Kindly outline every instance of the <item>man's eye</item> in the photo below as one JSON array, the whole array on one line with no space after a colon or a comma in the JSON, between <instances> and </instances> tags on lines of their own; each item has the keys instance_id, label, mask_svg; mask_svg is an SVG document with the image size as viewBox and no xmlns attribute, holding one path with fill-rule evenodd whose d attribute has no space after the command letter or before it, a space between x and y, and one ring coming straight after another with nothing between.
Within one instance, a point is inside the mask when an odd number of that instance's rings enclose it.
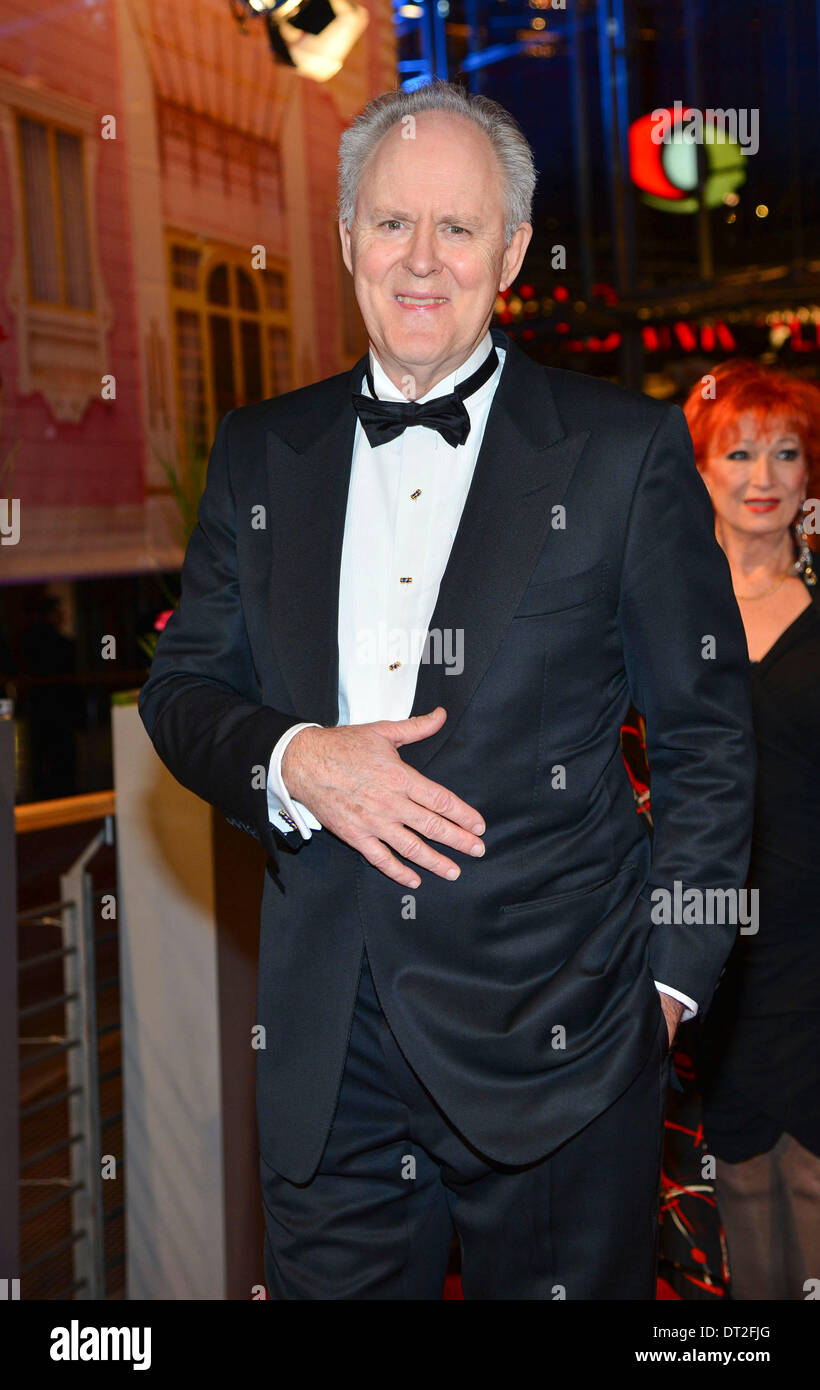
<instances>
[{"instance_id":1,"label":"man's eye","mask_svg":"<svg viewBox=\"0 0 820 1390\"><path fill-rule=\"evenodd\" d=\"M447 229L451 231L454 230L460 232L466 232L466 229L456 224L451 224Z\"/></svg>"},{"instance_id":2,"label":"man's eye","mask_svg":"<svg viewBox=\"0 0 820 1390\"><path fill-rule=\"evenodd\" d=\"M389 219L382 223L382 226L387 227L400 227L402 224L399 219Z\"/></svg>"}]
</instances>

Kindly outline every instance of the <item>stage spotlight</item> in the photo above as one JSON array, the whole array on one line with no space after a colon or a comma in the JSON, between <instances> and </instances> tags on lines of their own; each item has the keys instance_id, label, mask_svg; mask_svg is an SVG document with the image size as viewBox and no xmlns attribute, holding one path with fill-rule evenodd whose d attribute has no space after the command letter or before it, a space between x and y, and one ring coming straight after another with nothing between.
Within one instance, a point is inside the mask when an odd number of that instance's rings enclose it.
<instances>
[{"instance_id":1,"label":"stage spotlight","mask_svg":"<svg viewBox=\"0 0 820 1390\"><path fill-rule=\"evenodd\" d=\"M349 53L369 22L369 15L366 9L350 0L232 0L232 10L242 26L247 17L264 18L274 59L293 67L302 75L317 81L326 81L339 71Z\"/></svg>"}]
</instances>

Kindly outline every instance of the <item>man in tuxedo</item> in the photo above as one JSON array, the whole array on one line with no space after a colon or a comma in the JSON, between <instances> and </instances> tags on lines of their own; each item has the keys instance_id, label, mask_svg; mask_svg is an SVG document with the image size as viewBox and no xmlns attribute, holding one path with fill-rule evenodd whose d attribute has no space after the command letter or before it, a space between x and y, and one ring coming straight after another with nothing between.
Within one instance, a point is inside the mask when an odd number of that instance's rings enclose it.
<instances>
[{"instance_id":1,"label":"man in tuxedo","mask_svg":"<svg viewBox=\"0 0 820 1390\"><path fill-rule=\"evenodd\" d=\"M711 889L740 889L746 873L754 768L744 635L681 410L605 382L537 365L491 321L497 295L515 281L531 236L532 154L514 120L497 104L438 83L373 100L341 138L339 231L371 346L352 371L229 413L218 424L197 526L184 559L182 602L163 633L139 708L159 754L178 779L259 839L268 853L260 933L257 1088L268 1293L276 1299L441 1298L453 1226L460 1240L466 1298L653 1299L658 1192L669 1049L678 1020L706 1009L735 932L730 916L714 924L667 908ZM654 818L652 846L637 815L619 749L619 731L632 701L646 717Z\"/></svg>"}]
</instances>

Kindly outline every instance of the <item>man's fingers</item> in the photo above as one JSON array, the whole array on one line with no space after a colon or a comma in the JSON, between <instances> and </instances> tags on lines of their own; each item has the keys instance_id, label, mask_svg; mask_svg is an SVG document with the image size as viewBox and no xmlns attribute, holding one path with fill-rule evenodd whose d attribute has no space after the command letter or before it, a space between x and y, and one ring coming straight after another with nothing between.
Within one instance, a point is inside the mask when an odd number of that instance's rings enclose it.
<instances>
[{"instance_id":1,"label":"man's fingers","mask_svg":"<svg viewBox=\"0 0 820 1390\"><path fill-rule=\"evenodd\" d=\"M484 852L483 842L469 830L463 828L450 819L427 808L411 802L409 808L404 810L403 819L405 826L423 836L426 841L432 840L479 858ZM477 813L470 810L472 825L480 823L475 818ZM406 854L405 850L398 846L401 853ZM410 854L405 856L416 858Z\"/></svg>"},{"instance_id":2,"label":"man's fingers","mask_svg":"<svg viewBox=\"0 0 820 1390\"><path fill-rule=\"evenodd\" d=\"M411 800L446 821L452 822L472 833L466 842L429 831L430 836L471 853L476 843L472 836L484 834L485 824L480 813L440 784L434 782L416 771L404 765L408 778L406 793ZM403 720L384 722L381 729L396 749L404 745L428 737L439 729L447 717L443 707L437 706L433 711ZM412 823L424 833L423 827L415 818Z\"/></svg>"},{"instance_id":3,"label":"man's fingers","mask_svg":"<svg viewBox=\"0 0 820 1390\"><path fill-rule=\"evenodd\" d=\"M458 797L447 788L425 777L415 769L407 767L408 781L406 785L406 794L414 803L430 812L471 832L469 849L472 849L473 837L484 833L486 827L482 816L476 809Z\"/></svg>"},{"instance_id":4,"label":"man's fingers","mask_svg":"<svg viewBox=\"0 0 820 1390\"><path fill-rule=\"evenodd\" d=\"M461 870L459 866L436 850L412 830L403 824L394 826L384 837L388 844L406 859L440 877L454 881L460 876Z\"/></svg>"},{"instance_id":5,"label":"man's fingers","mask_svg":"<svg viewBox=\"0 0 820 1390\"><path fill-rule=\"evenodd\" d=\"M439 729L446 719L446 711L439 705L431 712L394 721L383 721L385 734L396 748L429 737Z\"/></svg>"},{"instance_id":6,"label":"man's fingers","mask_svg":"<svg viewBox=\"0 0 820 1390\"><path fill-rule=\"evenodd\" d=\"M368 862L386 876L401 885L414 889L420 887L420 880L416 871L404 864L394 856L383 842L373 835L355 846Z\"/></svg>"},{"instance_id":7,"label":"man's fingers","mask_svg":"<svg viewBox=\"0 0 820 1390\"><path fill-rule=\"evenodd\" d=\"M458 865L431 847L413 831L403 824L395 824L381 833L381 838L374 841L370 839L358 845L359 850L371 864L389 877L402 884L411 887L418 887L420 883L417 872L410 867L402 864L389 850L394 849L404 858L438 876L452 881L460 876L461 871Z\"/></svg>"}]
</instances>

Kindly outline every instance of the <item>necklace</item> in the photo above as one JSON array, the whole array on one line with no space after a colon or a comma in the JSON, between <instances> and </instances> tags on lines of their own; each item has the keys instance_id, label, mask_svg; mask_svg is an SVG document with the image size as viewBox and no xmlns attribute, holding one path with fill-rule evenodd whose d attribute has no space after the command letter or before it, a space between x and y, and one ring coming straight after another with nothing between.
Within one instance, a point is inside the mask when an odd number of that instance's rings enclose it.
<instances>
[{"instance_id":1,"label":"necklace","mask_svg":"<svg viewBox=\"0 0 820 1390\"><path fill-rule=\"evenodd\" d=\"M793 571L789 569L782 573L775 583L763 590L752 595L745 595L735 594L736 599L740 601L748 601L763 598L775 592Z\"/></svg>"}]
</instances>

